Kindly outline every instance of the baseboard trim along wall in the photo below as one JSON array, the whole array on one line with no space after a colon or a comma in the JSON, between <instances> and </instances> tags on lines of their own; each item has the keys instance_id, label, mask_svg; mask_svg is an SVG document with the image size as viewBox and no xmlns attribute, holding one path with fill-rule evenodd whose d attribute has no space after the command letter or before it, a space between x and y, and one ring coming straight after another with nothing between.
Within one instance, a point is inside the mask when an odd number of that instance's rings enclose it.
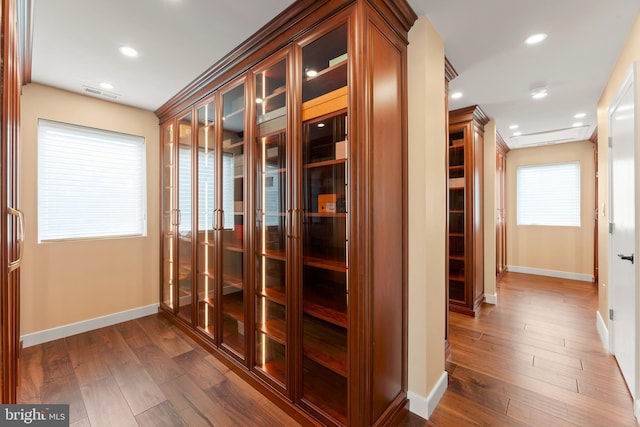
<instances>
[{"instance_id":1,"label":"baseboard trim along wall","mask_svg":"<svg viewBox=\"0 0 640 427\"><path fill-rule=\"evenodd\" d=\"M93 330L157 313L159 304L153 304L146 306L137 308L74 323L42 331L24 335L21 338L25 348L62 338Z\"/></svg>"},{"instance_id":2,"label":"baseboard trim along wall","mask_svg":"<svg viewBox=\"0 0 640 427\"><path fill-rule=\"evenodd\" d=\"M610 351L609 346L609 337L607 325L600 313L598 309L596 312L596 322L597 330L602 342L603 346L605 350Z\"/></svg>"},{"instance_id":3,"label":"baseboard trim along wall","mask_svg":"<svg viewBox=\"0 0 640 427\"><path fill-rule=\"evenodd\" d=\"M448 386L448 374L445 370L430 393L429 396L425 397L411 391L408 391L407 396L410 403L410 411L415 414L421 416L422 418L429 419L446 390Z\"/></svg>"},{"instance_id":4,"label":"baseboard trim along wall","mask_svg":"<svg viewBox=\"0 0 640 427\"><path fill-rule=\"evenodd\" d=\"M533 268L508 265L506 269L510 272L529 274L566 279L568 279L589 282L593 282L594 278L592 275L577 273L566 272Z\"/></svg>"},{"instance_id":5,"label":"baseboard trim along wall","mask_svg":"<svg viewBox=\"0 0 640 427\"><path fill-rule=\"evenodd\" d=\"M498 299L497 293L493 293L495 294L484 294L485 299L485 303L496 305L497 303L497 297Z\"/></svg>"},{"instance_id":6,"label":"baseboard trim along wall","mask_svg":"<svg viewBox=\"0 0 640 427\"><path fill-rule=\"evenodd\" d=\"M640 420L640 400L636 400L635 402L634 409L634 413L636 420L636 421Z\"/></svg>"}]
</instances>

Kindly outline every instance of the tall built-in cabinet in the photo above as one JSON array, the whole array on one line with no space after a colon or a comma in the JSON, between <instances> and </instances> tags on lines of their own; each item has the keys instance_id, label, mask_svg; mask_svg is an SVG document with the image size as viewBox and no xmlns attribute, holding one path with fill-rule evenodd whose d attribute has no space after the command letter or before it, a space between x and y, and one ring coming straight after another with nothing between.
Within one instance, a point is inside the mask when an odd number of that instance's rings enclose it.
<instances>
[{"instance_id":1,"label":"tall built-in cabinet","mask_svg":"<svg viewBox=\"0 0 640 427\"><path fill-rule=\"evenodd\" d=\"M498 133L496 148L496 275L498 276L506 270L507 261L506 260L506 176L506 164L507 154L510 149L506 144L503 138Z\"/></svg>"},{"instance_id":2,"label":"tall built-in cabinet","mask_svg":"<svg viewBox=\"0 0 640 427\"><path fill-rule=\"evenodd\" d=\"M0 248L0 332L1 336L0 349L0 404L16 404L16 399L19 375L20 331L20 268L22 260L24 244L24 217L20 209L19 160L20 94L22 83L29 80L29 73L24 71L25 51L27 46L28 16L29 11L25 1L3 0L0 4L0 55L1 59L0 112L0 209L2 216L0 223L0 234L2 241Z\"/></svg>"},{"instance_id":3,"label":"tall built-in cabinet","mask_svg":"<svg viewBox=\"0 0 640 427\"><path fill-rule=\"evenodd\" d=\"M301 421L329 425L383 425L402 415L407 406L407 174L406 53L407 33L416 18L406 1L299 1L157 111L161 122L162 158L162 247L161 312L222 358L242 376Z\"/></svg>"},{"instance_id":4,"label":"tall built-in cabinet","mask_svg":"<svg viewBox=\"0 0 640 427\"><path fill-rule=\"evenodd\" d=\"M449 310L474 316L484 299L483 214L483 157L484 126L489 120L477 105L449 112L448 165L448 277Z\"/></svg>"}]
</instances>

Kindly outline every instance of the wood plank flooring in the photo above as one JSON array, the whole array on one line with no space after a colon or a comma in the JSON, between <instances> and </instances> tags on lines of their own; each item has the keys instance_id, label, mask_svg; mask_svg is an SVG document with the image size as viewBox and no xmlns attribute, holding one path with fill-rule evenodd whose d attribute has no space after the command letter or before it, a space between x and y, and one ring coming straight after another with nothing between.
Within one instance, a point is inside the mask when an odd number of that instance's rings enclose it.
<instances>
[{"instance_id":1,"label":"wood plank flooring","mask_svg":"<svg viewBox=\"0 0 640 427\"><path fill-rule=\"evenodd\" d=\"M597 289L590 283L506 272L498 282L498 305L484 304L477 318L451 313L449 335L452 351L446 368L449 373L449 387L428 422L413 416L406 419L404 426L595 426L635 426L632 401L614 358L604 350L596 329L595 315L598 305Z\"/></svg>"},{"instance_id":2,"label":"wood plank flooring","mask_svg":"<svg viewBox=\"0 0 640 427\"><path fill-rule=\"evenodd\" d=\"M429 421L409 413L401 424L405 427L430 426L635 426L631 399L613 357L604 352L595 328L595 313L598 301L596 288L589 283L505 273L498 284L498 305L484 305L476 319L451 312L449 319L452 353L447 365L450 386ZM20 397L21 403L70 403L71 426L294 426L296 422L164 318L155 315L24 349Z\"/></svg>"}]
</instances>

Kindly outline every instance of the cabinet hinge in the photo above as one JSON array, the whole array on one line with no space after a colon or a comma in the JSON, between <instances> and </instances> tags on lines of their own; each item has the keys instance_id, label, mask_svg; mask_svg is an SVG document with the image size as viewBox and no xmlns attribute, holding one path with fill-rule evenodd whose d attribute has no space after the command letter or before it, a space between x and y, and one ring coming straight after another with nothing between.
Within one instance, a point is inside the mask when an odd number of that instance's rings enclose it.
<instances>
[{"instance_id":1,"label":"cabinet hinge","mask_svg":"<svg viewBox=\"0 0 640 427\"><path fill-rule=\"evenodd\" d=\"M613 234L615 229L614 223L609 223L609 234Z\"/></svg>"},{"instance_id":2,"label":"cabinet hinge","mask_svg":"<svg viewBox=\"0 0 640 427\"><path fill-rule=\"evenodd\" d=\"M609 320L613 321L614 319L614 311L613 309L609 309Z\"/></svg>"},{"instance_id":3,"label":"cabinet hinge","mask_svg":"<svg viewBox=\"0 0 640 427\"><path fill-rule=\"evenodd\" d=\"M608 147L612 148L610 147L612 147L613 140L611 136L609 136L608 139Z\"/></svg>"}]
</instances>

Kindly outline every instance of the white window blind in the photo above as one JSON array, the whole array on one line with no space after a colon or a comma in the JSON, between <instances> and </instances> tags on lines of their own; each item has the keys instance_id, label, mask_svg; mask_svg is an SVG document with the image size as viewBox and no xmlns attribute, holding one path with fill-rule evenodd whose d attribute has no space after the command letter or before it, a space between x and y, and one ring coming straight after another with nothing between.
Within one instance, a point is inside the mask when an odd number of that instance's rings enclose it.
<instances>
[{"instance_id":1,"label":"white window blind","mask_svg":"<svg viewBox=\"0 0 640 427\"><path fill-rule=\"evenodd\" d=\"M569 162L565 163L532 165L517 167L517 225L568 226L580 226L580 162Z\"/></svg>"},{"instance_id":2,"label":"white window blind","mask_svg":"<svg viewBox=\"0 0 640 427\"><path fill-rule=\"evenodd\" d=\"M38 241L146 235L146 172L145 145L142 137L40 119L38 125Z\"/></svg>"}]
</instances>

